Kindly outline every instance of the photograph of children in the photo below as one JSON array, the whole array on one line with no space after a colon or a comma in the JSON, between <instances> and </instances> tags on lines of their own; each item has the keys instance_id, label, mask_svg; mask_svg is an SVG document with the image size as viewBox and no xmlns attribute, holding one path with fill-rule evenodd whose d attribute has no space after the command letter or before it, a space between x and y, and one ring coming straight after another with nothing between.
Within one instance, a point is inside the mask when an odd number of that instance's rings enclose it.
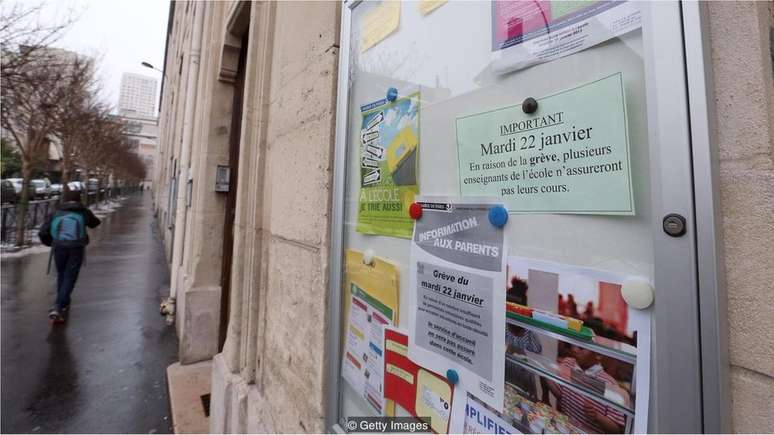
<instances>
[{"instance_id":1,"label":"photograph of children","mask_svg":"<svg viewBox=\"0 0 774 435\"><path fill-rule=\"evenodd\" d=\"M620 294L623 278L594 270L514 257L509 257L506 295L510 321L506 324L506 385L505 420L521 430L532 433L551 432L625 433L632 432L636 395L634 383L637 333L629 323L628 308Z\"/></svg>"},{"instance_id":2,"label":"photograph of children","mask_svg":"<svg viewBox=\"0 0 774 435\"><path fill-rule=\"evenodd\" d=\"M537 386L535 393L525 391L518 386L511 383L511 375L515 369L523 369L512 360L507 360L504 411L503 420L523 433L631 433L633 413L625 412L594 396L570 387L566 384L557 382L555 378L541 374L537 370L529 373L534 377L532 384ZM615 381L609 378L603 370L595 374L589 375L589 379L596 379L612 385Z\"/></svg>"},{"instance_id":3,"label":"photograph of children","mask_svg":"<svg viewBox=\"0 0 774 435\"><path fill-rule=\"evenodd\" d=\"M638 334L631 326L629 320L629 309L621 295L623 277L593 269L569 266L510 256L507 265L507 300L521 306L528 307L532 316L539 320L582 332L587 331L592 334L594 342L635 354Z\"/></svg>"}]
</instances>

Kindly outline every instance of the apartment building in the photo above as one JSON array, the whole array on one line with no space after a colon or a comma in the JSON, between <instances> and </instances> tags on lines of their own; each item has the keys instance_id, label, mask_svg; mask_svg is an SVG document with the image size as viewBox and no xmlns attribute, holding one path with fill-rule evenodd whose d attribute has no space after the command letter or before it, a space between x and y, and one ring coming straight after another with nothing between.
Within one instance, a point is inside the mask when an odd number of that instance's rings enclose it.
<instances>
[{"instance_id":1,"label":"apartment building","mask_svg":"<svg viewBox=\"0 0 774 435\"><path fill-rule=\"evenodd\" d=\"M123 73L120 86L118 108L119 114L123 116L152 117L156 116L156 108L155 101L156 97L157 81L155 78L134 73Z\"/></svg>"}]
</instances>

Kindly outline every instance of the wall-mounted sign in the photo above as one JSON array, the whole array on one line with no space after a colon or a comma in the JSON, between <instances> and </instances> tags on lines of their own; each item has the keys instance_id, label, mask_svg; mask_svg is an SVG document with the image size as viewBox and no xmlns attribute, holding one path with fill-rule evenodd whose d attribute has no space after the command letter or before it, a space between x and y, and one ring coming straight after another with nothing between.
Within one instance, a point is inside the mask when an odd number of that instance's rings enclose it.
<instances>
[{"instance_id":1,"label":"wall-mounted sign","mask_svg":"<svg viewBox=\"0 0 774 435\"><path fill-rule=\"evenodd\" d=\"M218 165L216 170L215 191L218 192L228 192L230 188L230 167L222 165Z\"/></svg>"},{"instance_id":2,"label":"wall-mounted sign","mask_svg":"<svg viewBox=\"0 0 774 435\"><path fill-rule=\"evenodd\" d=\"M538 98L538 109L530 114L525 113L521 104L458 118L456 122L458 147L460 193L463 195L502 197L511 212L528 213L561 213L635 215L630 168L630 155L628 129L622 74L616 74L546 97Z\"/></svg>"}]
</instances>

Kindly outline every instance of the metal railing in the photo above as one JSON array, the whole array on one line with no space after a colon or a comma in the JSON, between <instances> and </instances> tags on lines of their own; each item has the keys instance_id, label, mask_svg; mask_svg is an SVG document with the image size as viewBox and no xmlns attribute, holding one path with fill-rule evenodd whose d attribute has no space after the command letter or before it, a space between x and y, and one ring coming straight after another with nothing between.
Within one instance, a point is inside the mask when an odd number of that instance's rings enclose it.
<instances>
[{"instance_id":1,"label":"metal railing","mask_svg":"<svg viewBox=\"0 0 774 435\"><path fill-rule=\"evenodd\" d=\"M26 241L36 240L35 232L46 219L51 214L56 210L60 202L60 197L55 197L50 199L29 201L27 209L25 225L26 229L25 234ZM17 217L19 204L3 204L0 210L0 241L4 244L15 244L17 233ZM90 192L84 196L84 203L88 206L92 206L111 199L130 194L141 192L141 188L137 187L124 187L120 188L113 188Z\"/></svg>"}]
</instances>

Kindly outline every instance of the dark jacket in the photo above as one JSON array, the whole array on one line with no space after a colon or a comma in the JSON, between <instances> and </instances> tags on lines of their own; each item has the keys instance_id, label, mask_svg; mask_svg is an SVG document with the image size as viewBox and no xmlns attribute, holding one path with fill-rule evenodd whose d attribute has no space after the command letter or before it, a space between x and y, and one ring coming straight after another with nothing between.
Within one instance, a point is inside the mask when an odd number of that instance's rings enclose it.
<instances>
[{"instance_id":1,"label":"dark jacket","mask_svg":"<svg viewBox=\"0 0 774 435\"><path fill-rule=\"evenodd\" d=\"M74 202L66 202L61 205L56 212L50 215L41 226L38 234L42 243L47 246L52 246L53 238L51 234L51 223L56 214L61 211L74 212L78 212L83 216L85 225L89 228L94 228L101 224L101 220L98 218L86 207L82 203L73 201ZM85 239L85 244L89 243L88 232Z\"/></svg>"}]
</instances>

